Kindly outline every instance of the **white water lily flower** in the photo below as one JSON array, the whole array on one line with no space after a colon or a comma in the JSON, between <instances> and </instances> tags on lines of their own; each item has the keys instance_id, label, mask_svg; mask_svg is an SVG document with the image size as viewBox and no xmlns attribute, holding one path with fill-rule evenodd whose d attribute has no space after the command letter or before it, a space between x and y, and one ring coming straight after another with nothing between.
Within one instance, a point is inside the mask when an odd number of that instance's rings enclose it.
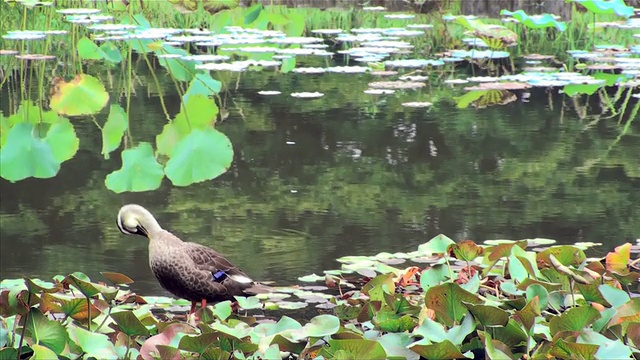
<instances>
[{"instance_id":1,"label":"white water lily flower","mask_svg":"<svg viewBox=\"0 0 640 360\"><path fill-rule=\"evenodd\" d=\"M332 67L326 68L327 72L342 73L364 73L370 70L368 67L358 66L338 66L336 67Z\"/></svg>"}]
</instances>

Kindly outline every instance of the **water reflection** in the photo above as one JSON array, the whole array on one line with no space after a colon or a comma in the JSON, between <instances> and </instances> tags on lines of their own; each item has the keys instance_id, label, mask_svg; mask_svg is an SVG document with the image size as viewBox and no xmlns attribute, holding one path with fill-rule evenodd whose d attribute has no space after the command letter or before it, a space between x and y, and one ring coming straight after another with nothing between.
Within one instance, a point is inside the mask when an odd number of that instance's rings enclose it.
<instances>
[{"instance_id":1,"label":"water reflection","mask_svg":"<svg viewBox=\"0 0 640 360\"><path fill-rule=\"evenodd\" d=\"M244 75L237 90L222 98L229 116L219 127L233 142L236 155L231 170L216 180L182 188L174 187L166 180L158 191L139 194L113 194L104 187L104 176L121 166L117 152L108 161L101 157L100 131L90 122L74 122L81 144L77 156L63 165L58 177L46 180L30 179L13 184L0 179L0 265L2 278L26 276L46 278L79 270L97 278L100 271L124 272L136 280L135 289L147 293L162 293L148 267L145 239L120 235L115 225L116 213L123 203L136 202L150 209L162 224L182 238L206 244L223 253L254 277L289 284L300 276L340 266L333 260L339 256L410 250L440 232L457 239L548 237L564 242L589 241L606 243L604 251L640 235L640 166L637 160L638 137L625 137L608 151L620 132L620 125L605 121L590 126L564 107L559 96L549 104L547 94L533 92L529 103L515 102L504 106L481 109L457 109L449 99L439 101L431 110L401 108L402 96L375 97L361 94L372 77L330 74L310 77L259 73ZM130 117L135 141L153 141L166 120L157 98L138 97ZM320 90L327 95L314 101L288 98L290 92ZM255 93L263 89L283 91L278 97L261 97ZM179 99L168 97L169 111L177 111ZM411 98L429 98L431 89L411 94ZM579 170L596 158L602 159L590 168Z\"/></svg>"}]
</instances>

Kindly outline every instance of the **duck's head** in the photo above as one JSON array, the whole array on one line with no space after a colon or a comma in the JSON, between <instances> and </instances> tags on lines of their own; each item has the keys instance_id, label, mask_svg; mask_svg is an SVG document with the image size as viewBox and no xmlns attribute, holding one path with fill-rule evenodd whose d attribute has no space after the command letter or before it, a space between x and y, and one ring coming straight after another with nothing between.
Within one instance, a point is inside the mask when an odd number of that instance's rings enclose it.
<instances>
[{"instance_id":1,"label":"duck's head","mask_svg":"<svg viewBox=\"0 0 640 360\"><path fill-rule=\"evenodd\" d=\"M120 210L117 217L117 225L119 229L123 234L132 235L142 235L140 236L148 237L151 232L161 230L161 228L151 213L142 206L134 204L129 204L123 206Z\"/></svg>"}]
</instances>

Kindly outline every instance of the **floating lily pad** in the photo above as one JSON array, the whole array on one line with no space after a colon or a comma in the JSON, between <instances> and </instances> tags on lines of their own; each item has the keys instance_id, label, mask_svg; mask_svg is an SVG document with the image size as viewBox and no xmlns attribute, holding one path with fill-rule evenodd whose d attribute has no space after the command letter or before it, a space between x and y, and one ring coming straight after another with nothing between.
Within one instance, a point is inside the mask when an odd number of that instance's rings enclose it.
<instances>
[{"instance_id":1,"label":"floating lily pad","mask_svg":"<svg viewBox=\"0 0 640 360\"><path fill-rule=\"evenodd\" d=\"M421 88L426 86L426 84L422 82L402 81L382 81L380 82L373 82L368 84L370 88L379 89L416 89Z\"/></svg>"},{"instance_id":2,"label":"floating lily pad","mask_svg":"<svg viewBox=\"0 0 640 360\"><path fill-rule=\"evenodd\" d=\"M295 92L291 94L292 97L301 98L307 98L311 99L314 98L318 98L324 96L324 94L319 92Z\"/></svg>"},{"instance_id":3,"label":"floating lily pad","mask_svg":"<svg viewBox=\"0 0 640 360\"><path fill-rule=\"evenodd\" d=\"M406 107L417 108L424 108L432 106L433 104L429 102L405 102L407 103L402 103L402 106Z\"/></svg>"}]
</instances>

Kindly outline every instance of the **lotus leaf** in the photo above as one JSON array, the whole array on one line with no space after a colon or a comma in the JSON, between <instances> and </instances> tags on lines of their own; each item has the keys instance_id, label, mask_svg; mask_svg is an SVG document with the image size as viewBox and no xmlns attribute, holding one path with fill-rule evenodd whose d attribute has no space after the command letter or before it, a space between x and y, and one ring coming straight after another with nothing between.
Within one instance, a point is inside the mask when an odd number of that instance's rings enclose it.
<instances>
[{"instance_id":1,"label":"lotus leaf","mask_svg":"<svg viewBox=\"0 0 640 360\"><path fill-rule=\"evenodd\" d=\"M627 18L635 14L632 6L628 6L625 4L624 0L612 0L608 1L600 0L570 0L581 5L588 9L591 12L595 14L615 14Z\"/></svg>"},{"instance_id":2,"label":"lotus leaf","mask_svg":"<svg viewBox=\"0 0 640 360\"><path fill-rule=\"evenodd\" d=\"M516 19L521 23L526 26L530 28L538 28L555 27L559 31L566 31L566 25L564 22L560 22L555 19L553 15L549 14L545 14L532 16L527 15L524 10L518 10L513 12L506 10L501 10L500 14L503 15L511 16Z\"/></svg>"},{"instance_id":3,"label":"lotus leaf","mask_svg":"<svg viewBox=\"0 0 640 360\"><path fill-rule=\"evenodd\" d=\"M108 118L102 129L102 153L106 160L109 158L109 153L118 148L125 133L128 128L128 116L122 107L118 105L111 105Z\"/></svg>"},{"instance_id":4,"label":"lotus leaf","mask_svg":"<svg viewBox=\"0 0 640 360\"><path fill-rule=\"evenodd\" d=\"M94 114L102 110L109 100L109 96L100 80L92 76L84 74L79 74L71 81L65 83L63 79L53 83L51 100L50 104L51 108L59 114L74 116Z\"/></svg>"},{"instance_id":5,"label":"lotus leaf","mask_svg":"<svg viewBox=\"0 0 640 360\"><path fill-rule=\"evenodd\" d=\"M162 167L157 161L153 153L153 149L149 143L140 143L137 147L130 149L124 150L121 155L122 159L122 168L111 173L106 177L105 182L106 187L117 193L128 191L139 192L157 189L160 185L164 174Z\"/></svg>"}]
</instances>

